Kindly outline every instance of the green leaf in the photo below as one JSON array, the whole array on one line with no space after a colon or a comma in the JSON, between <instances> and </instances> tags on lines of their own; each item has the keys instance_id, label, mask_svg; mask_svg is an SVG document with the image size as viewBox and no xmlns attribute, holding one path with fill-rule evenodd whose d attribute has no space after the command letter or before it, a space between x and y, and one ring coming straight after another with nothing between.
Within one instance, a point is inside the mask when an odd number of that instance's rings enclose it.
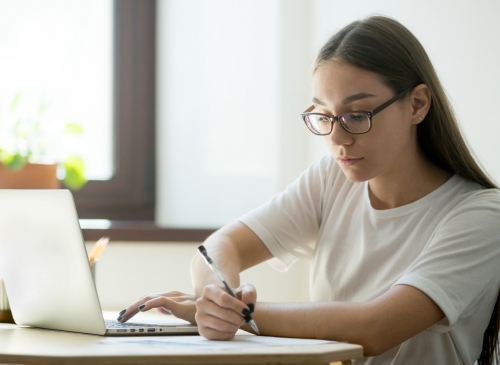
<instances>
[{"instance_id":1,"label":"green leaf","mask_svg":"<svg viewBox=\"0 0 500 365\"><path fill-rule=\"evenodd\" d=\"M79 190L88 182L84 175L85 167L83 160L77 156L69 156L63 163L66 174L65 178L62 180L65 186L72 190Z\"/></svg>"},{"instance_id":2,"label":"green leaf","mask_svg":"<svg viewBox=\"0 0 500 365\"><path fill-rule=\"evenodd\" d=\"M12 171L18 171L22 169L26 163L27 162L26 157L23 156L18 153L14 155L10 155L6 156L3 162L6 168Z\"/></svg>"},{"instance_id":3,"label":"green leaf","mask_svg":"<svg viewBox=\"0 0 500 365\"><path fill-rule=\"evenodd\" d=\"M70 122L65 125L65 129L64 131L69 134L81 134L83 133L83 129L80 124L79 124L75 122Z\"/></svg>"},{"instance_id":4,"label":"green leaf","mask_svg":"<svg viewBox=\"0 0 500 365\"><path fill-rule=\"evenodd\" d=\"M9 110L9 111L13 111L15 109L19 102L21 95L21 93L17 93L10 105Z\"/></svg>"}]
</instances>

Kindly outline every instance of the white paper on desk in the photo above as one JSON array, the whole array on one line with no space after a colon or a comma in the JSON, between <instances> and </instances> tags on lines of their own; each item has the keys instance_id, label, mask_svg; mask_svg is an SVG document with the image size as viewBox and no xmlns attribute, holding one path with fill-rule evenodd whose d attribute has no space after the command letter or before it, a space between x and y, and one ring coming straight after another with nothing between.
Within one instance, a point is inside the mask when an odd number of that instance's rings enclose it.
<instances>
[{"instance_id":1,"label":"white paper on desk","mask_svg":"<svg viewBox=\"0 0 500 365\"><path fill-rule=\"evenodd\" d=\"M107 337L99 341L99 344L113 345L114 344L128 344L134 346L163 347L187 347L205 350L223 351L232 350L237 350L260 347L289 346L320 345L335 342L323 340L302 339L292 338L271 337L250 335L239 335L229 341L214 341L208 340L200 336L164 336L134 337Z\"/></svg>"}]
</instances>

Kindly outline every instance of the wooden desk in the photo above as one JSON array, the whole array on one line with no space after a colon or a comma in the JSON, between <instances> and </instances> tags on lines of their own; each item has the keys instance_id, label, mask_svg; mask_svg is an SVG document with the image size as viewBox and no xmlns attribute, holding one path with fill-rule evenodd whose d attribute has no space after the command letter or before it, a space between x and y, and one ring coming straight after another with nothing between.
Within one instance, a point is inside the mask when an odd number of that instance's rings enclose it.
<instances>
[{"instance_id":1,"label":"wooden desk","mask_svg":"<svg viewBox=\"0 0 500 365\"><path fill-rule=\"evenodd\" d=\"M363 353L362 346L342 343L333 343L293 346L263 346L250 343L258 337L251 335L246 336L238 335L235 339L236 347L231 349L221 349L216 346L227 346L222 342L208 341L212 344L194 346L187 344L181 346L167 342L172 340L170 336L126 337L106 337L48 330L32 328L23 328L8 324L0 324L0 363L19 364L69 364L73 365L86 364L153 364L236 364L240 365L259 364L328 364L335 361L346 361L341 364L349 364L351 359L361 357ZM190 342L189 336L182 336L184 341ZM260 336L259 341L266 338Z\"/></svg>"}]
</instances>

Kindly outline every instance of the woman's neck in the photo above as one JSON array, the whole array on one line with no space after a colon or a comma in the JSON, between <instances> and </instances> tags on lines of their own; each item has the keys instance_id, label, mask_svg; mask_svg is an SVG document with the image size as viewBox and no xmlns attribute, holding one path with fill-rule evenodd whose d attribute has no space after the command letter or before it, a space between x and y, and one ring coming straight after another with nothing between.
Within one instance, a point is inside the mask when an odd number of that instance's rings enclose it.
<instances>
[{"instance_id":1,"label":"woman's neck","mask_svg":"<svg viewBox=\"0 0 500 365\"><path fill-rule=\"evenodd\" d=\"M372 207L378 210L390 209L406 205L416 201L427 195L442 185L454 175L440 168L432 163L421 153L417 153L414 161L406 161L405 166L411 166L392 170L392 173L383 174L374 178L369 181L369 195Z\"/></svg>"}]
</instances>

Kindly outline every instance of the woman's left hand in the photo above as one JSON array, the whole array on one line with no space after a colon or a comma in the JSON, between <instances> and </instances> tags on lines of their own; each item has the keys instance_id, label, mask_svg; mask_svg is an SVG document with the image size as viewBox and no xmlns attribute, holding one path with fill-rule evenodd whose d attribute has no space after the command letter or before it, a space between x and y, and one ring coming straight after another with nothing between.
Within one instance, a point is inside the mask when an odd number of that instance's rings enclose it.
<instances>
[{"instance_id":1,"label":"woman's left hand","mask_svg":"<svg viewBox=\"0 0 500 365\"><path fill-rule=\"evenodd\" d=\"M160 294L150 294L142 297L119 314L118 321L122 323L127 321L139 312L144 312L154 308L164 314L170 315L171 314L178 318L188 321L192 324L196 324L195 316L196 312L196 307L195 303L196 299L193 295L192 295L174 291Z\"/></svg>"}]
</instances>

